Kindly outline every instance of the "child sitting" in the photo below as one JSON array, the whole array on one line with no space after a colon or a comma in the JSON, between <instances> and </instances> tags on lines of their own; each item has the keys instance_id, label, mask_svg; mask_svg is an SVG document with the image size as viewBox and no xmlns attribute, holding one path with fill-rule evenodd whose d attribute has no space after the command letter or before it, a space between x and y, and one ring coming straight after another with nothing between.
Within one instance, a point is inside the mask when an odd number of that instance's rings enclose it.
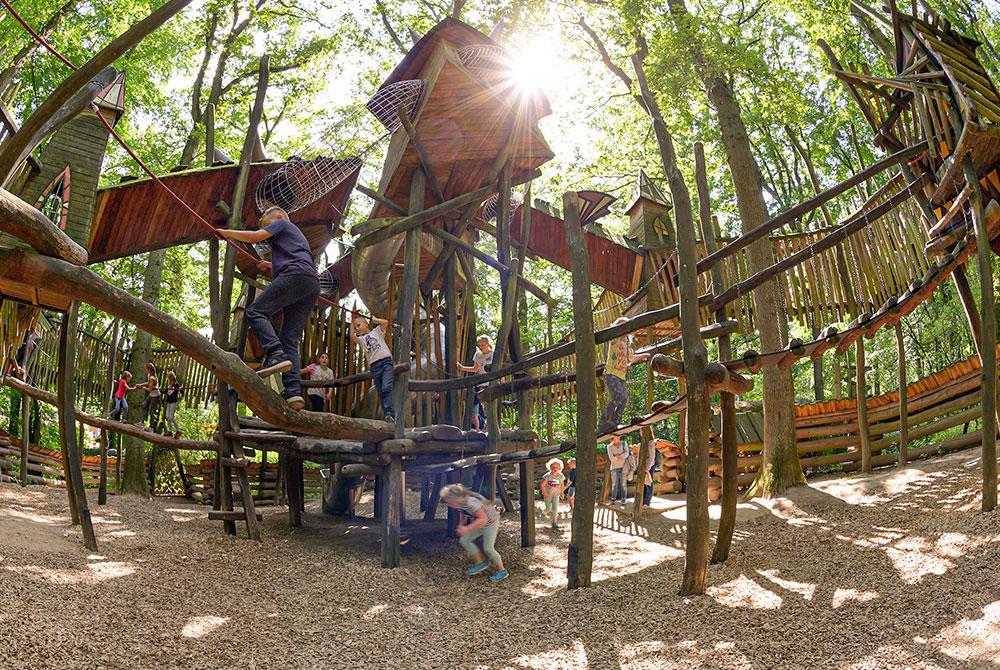
<instances>
[{"instance_id":1,"label":"child sitting","mask_svg":"<svg viewBox=\"0 0 1000 670\"><path fill-rule=\"evenodd\" d=\"M393 361L391 352L386 344L384 327L388 326L388 320L372 317L371 321L376 324L376 328L372 331L368 321L361 316L356 316L353 321L353 327L354 331L351 336L353 341L363 348L372 375L373 385L380 394L385 420L391 423L395 423L395 414L392 397L393 381Z\"/></svg>"},{"instance_id":2,"label":"child sitting","mask_svg":"<svg viewBox=\"0 0 1000 670\"><path fill-rule=\"evenodd\" d=\"M176 412L179 401L183 394L183 386L179 384L176 375L173 371L168 371L167 376L167 385L164 398L165 402L165 415L166 431L163 435L172 436L176 439L180 439L181 434L180 428L176 420Z\"/></svg>"},{"instance_id":3,"label":"child sitting","mask_svg":"<svg viewBox=\"0 0 1000 670\"><path fill-rule=\"evenodd\" d=\"M314 362L301 371L306 374L310 380L330 381L335 378L334 372L329 366L329 357L327 353L320 353L314 360ZM332 389L311 387L307 389L307 396L310 402L311 409L318 412L323 411L325 400L332 399Z\"/></svg>"},{"instance_id":4,"label":"child sitting","mask_svg":"<svg viewBox=\"0 0 1000 670\"><path fill-rule=\"evenodd\" d=\"M496 571L488 578L495 583L501 581L509 576L509 572L505 569L501 558L494 548L499 528L499 515L495 507L485 498L477 493L468 490L460 483L446 485L441 491L441 497L447 506L462 512L456 532L459 536L461 545L476 563L465 571L467 575L475 575L485 571L492 564ZM475 541L481 536L483 540L483 547L481 551Z\"/></svg>"},{"instance_id":5,"label":"child sitting","mask_svg":"<svg viewBox=\"0 0 1000 670\"><path fill-rule=\"evenodd\" d=\"M603 377L609 396L599 422L597 431L599 435L615 429L620 424L628 398L626 383L627 369L630 364L646 360L651 356L649 354L635 355L631 350L630 335L624 335L613 340L609 344ZM628 321L627 317L620 317L613 322L611 326L616 326Z\"/></svg>"},{"instance_id":6,"label":"child sitting","mask_svg":"<svg viewBox=\"0 0 1000 670\"><path fill-rule=\"evenodd\" d=\"M126 398L127 392L135 390L135 386L129 385L133 375L128 371L124 371L119 379L114 398L114 408L110 416L116 420L120 420L124 419L128 411L128 404Z\"/></svg>"},{"instance_id":7,"label":"child sitting","mask_svg":"<svg viewBox=\"0 0 1000 670\"><path fill-rule=\"evenodd\" d=\"M488 335L483 334L478 337L476 342L478 350L474 355L471 366L457 365L459 370L472 373L482 373L488 371L493 359L494 349L491 339ZM474 410L472 420L472 426L474 430L484 430L486 417L485 410L479 398L479 393L486 385L479 385L475 387L474 402Z\"/></svg>"},{"instance_id":8,"label":"child sitting","mask_svg":"<svg viewBox=\"0 0 1000 670\"><path fill-rule=\"evenodd\" d=\"M551 522L550 527L554 529L559 529L557 521L558 509L558 503L564 491L565 478L562 473L564 463L558 458L553 458L546 463L548 471L542 478L541 487L541 493L544 500L544 509Z\"/></svg>"}]
</instances>

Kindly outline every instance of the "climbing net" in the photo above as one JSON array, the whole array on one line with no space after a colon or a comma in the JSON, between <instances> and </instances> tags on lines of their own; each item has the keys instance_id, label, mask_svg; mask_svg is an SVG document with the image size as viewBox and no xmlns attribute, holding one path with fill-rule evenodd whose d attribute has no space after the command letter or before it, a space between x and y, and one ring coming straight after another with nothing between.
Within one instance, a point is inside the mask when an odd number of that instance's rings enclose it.
<instances>
[{"instance_id":1,"label":"climbing net","mask_svg":"<svg viewBox=\"0 0 1000 670\"><path fill-rule=\"evenodd\" d=\"M503 46L482 44L483 45L472 45L461 48L456 53L464 68L476 76L485 79L496 79L510 72L512 68L512 62L508 52Z\"/></svg>"},{"instance_id":2,"label":"climbing net","mask_svg":"<svg viewBox=\"0 0 1000 670\"><path fill-rule=\"evenodd\" d=\"M402 125L397 112L402 108L409 119L413 119L415 111L424 91L425 80L404 80L387 85L378 91L365 105L366 109L379 120L388 133L393 133Z\"/></svg>"}]
</instances>

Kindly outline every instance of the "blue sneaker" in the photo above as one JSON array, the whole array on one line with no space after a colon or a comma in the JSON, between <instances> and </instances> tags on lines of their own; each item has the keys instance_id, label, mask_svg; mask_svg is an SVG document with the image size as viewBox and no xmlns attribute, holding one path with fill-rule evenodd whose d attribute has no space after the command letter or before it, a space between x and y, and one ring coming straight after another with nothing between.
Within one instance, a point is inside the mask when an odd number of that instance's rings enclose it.
<instances>
[{"instance_id":1,"label":"blue sneaker","mask_svg":"<svg viewBox=\"0 0 1000 670\"><path fill-rule=\"evenodd\" d=\"M490 564L488 561L483 561L466 569L466 574L470 576L479 574L488 568Z\"/></svg>"},{"instance_id":2,"label":"blue sneaker","mask_svg":"<svg viewBox=\"0 0 1000 670\"><path fill-rule=\"evenodd\" d=\"M489 577L489 580L494 583L497 583L505 579L509 576L509 572L506 570L499 570Z\"/></svg>"}]
</instances>

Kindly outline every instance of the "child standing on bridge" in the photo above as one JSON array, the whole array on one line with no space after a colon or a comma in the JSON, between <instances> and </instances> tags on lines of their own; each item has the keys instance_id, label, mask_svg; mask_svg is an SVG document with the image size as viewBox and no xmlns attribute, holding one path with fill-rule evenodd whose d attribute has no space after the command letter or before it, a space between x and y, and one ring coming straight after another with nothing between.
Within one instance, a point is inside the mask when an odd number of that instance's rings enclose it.
<instances>
[{"instance_id":1,"label":"child standing on bridge","mask_svg":"<svg viewBox=\"0 0 1000 670\"><path fill-rule=\"evenodd\" d=\"M301 396L299 346L304 328L320 294L320 285L309 243L299 228L291 223L286 212L281 207L270 207L263 212L258 221L258 230L217 230L222 237L242 242L257 243L271 239L271 262L262 261L257 265L261 271L272 275L271 282L246 309L245 315L251 329L266 353L265 362L257 372L262 376L282 372L283 396L290 409L301 410L306 404ZM276 333L271 317L278 312L282 313L281 329Z\"/></svg>"},{"instance_id":2,"label":"child standing on bridge","mask_svg":"<svg viewBox=\"0 0 1000 670\"><path fill-rule=\"evenodd\" d=\"M599 435L612 431L620 424L628 398L626 383L628 365L649 359L650 354L635 355L631 349L630 335L624 335L611 341L608 346L606 364L603 375L604 382L609 395L597 429ZM616 326L628 321L627 317L620 317L613 322L611 326Z\"/></svg>"},{"instance_id":3,"label":"child standing on bridge","mask_svg":"<svg viewBox=\"0 0 1000 670\"><path fill-rule=\"evenodd\" d=\"M147 374L147 381L134 387L145 390L147 394L143 401L140 409L141 417L139 421L140 425L145 424L148 420L150 430L155 431L155 427L161 394L159 386L156 368L152 361L148 361L145 366L145 370Z\"/></svg>"},{"instance_id":4,"label":"child standing on bridge","mask_svg":"<svg viewBox=\"0 0 1000 670\"><path fill-rule=\"evenodd\" d=\"M310 381L332 381L335 377L334 372L329 366L329 355L325 352L318 355L312 364L301 371L309 376ZM323 411L325 400L332 398L332 389L328 388L314 387L307 388L307 394L312 410L319 412Z\"/></svg>"},{"instance_id":5,"label":"child standing on bridge","mask_svg":"<svg viewBox=\"0 0 1000 670\"><path fill-rule=\"evenodd\" d=\"M391 423L395 423L395 414L392 397L393 383L393 362L392 355L385 341L385 329L388 325L388 320L372 317L371 321L376 324L376 328L372 331L368 322L363 316L354 316L352 339L358 346L363 347L372 376L374 388L379 390L385 420Z\"/></svg>"},{"instance_id":6,"label":"child standing on bridge","mask_svg":"<svg viewBox=\"0 0 1000 670\"><path fill-rule=\"evenodd\" d=\"M165 402L165 415L166 431L164 435L173 437L179 439L181 432L178 424L176 420L176 412L179 401L183 394L183 386L178 381L175 372L171 370L167 374L167 385L164 398Z\"/></svg>"},{"instance_id":7,"label":"child standing on bridge","mask_svg":"<svg viewBox=\"0 0 1000 670\"><path fill-rule=\"evenodd\" d=\"M456 532L459 536L461 545L476 563L465 571L467 575L478 575L492 565L496 571L489 578L491 582L499 582L508 577L509 573L504 567L502 559L494 547L499 529L499 515L496 508L484 497L467 489L460 483L446 485L441 491L441 497L447 506L462 512ZM476 541L481 536L483 540L482 550L477 546Z\"/></svg>"},{"instance_id":8,"label":"child standing on bridge","mask_svg":"<svg viewBox=\"0 0 1000 670\"><path fill-rule=\"evenodd\" d=\"M114 408L110 416L116 420L120 420L124 419L128 411L128 404L126 398L127 392L135 390L135 386L129 385L132 378L132 373L126 370L122 374L118 382L115 394L114 403Z\"/></svg>"},{"instance_id":9,"label":"child standing on bridge","mask_svg":"<svg viewBox=\"0 0 1000 670\"><path fill-rule=\"evenodd\" d=\"M483 334L478 336L476 343L478 350L474 355L471 366L457 365L458 369L464 372L477 373L485 373L491 365L493 360L494 350L491 339L488 335ZM474 391L474 410L472 420L472 426L474 430L484 430L486 418L485 410L479 398L479 392L484 389L486 385L477 385Z\"/></svg>"}]
</instances>

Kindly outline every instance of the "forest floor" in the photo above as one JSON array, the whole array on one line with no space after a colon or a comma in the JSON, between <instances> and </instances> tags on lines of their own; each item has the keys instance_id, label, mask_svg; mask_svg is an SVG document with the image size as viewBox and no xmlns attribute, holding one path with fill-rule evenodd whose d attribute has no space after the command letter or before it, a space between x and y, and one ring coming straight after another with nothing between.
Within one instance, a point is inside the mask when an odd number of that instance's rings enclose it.
<instances>
[{"instance_id":1,"label":"forest floor","mask_svg":"<svg viewBox=\"0 0 1000 670\"><path fill-rule=\"evenodd\" d=\"M676 595L683 567L683 508L675 508L631 526L605 507L597 510L594 586L569 593L564 589L568 517L558 532L538 524L537 547L518 548L517 514L505 514L498 546L512 573L499 585L462 574L467 563L456 541L442 539L440 527L411 522L400 570L379 568L377 524L326 518L311 500L303 529L289 530L283 508L264 508L263 543L224 536L220 523L207 521L205 507L168 499L111 498L105 508L91 502L101 549L97 555L83 550L78 529L68 529L65 493L58 490L0 485L0 668L535 668L648 669L671 668L983 668L1000 666L1000 514L979 512L979 452L971 450L868 476L817 479L779 499L742 504L732 556L726 564L709 567L706 595L687 599Z\"/></svg>"}]
</instances>

